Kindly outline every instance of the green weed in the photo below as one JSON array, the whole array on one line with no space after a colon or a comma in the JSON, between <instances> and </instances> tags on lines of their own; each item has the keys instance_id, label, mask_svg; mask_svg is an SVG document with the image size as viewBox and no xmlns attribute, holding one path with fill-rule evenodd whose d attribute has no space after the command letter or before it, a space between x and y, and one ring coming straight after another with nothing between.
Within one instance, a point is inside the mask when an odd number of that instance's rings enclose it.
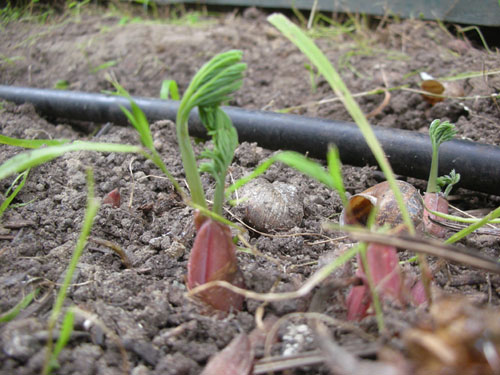
<instances>
[{"instance_id":1,"label":"green weed","mask_svg":"<svg viewBox=\"0 0 500 375\"><path fill-rule=\"evenodd\" d=\"M95 74L100 71L103 70L109 69L109 68L114 66L117 65L117 61L113 60L112 60L105 62L97 66L93 67L90 68L90 72L91 74Z\"/></svg>"},{"instance_id":2,"label":"green weed","mask_svg":"<svg viewBox=\"0 0 500 375\"><path fill-rule=\"evenodd\" d=\"M69 83L67 80L59 80L54 84L53 88L56 89L62 90L66 90L68 89L70 84Z\"/></svg>"},{"instance_id":3,"label":"green weed","mask_svg":"<svg viewBox=\"0 0 500 375\"><path fill-rule=\"evenodd\" d=\"M27 177L29 173L29 169L28 169L22 173L18 176L14 180L8 189L5 194L6 197L0 206L0 221L4 213L7 209L13 200L17 195L24 185L26 181ZM18 184L18 182L21 178L21 180Z\"/></svg>"},{"instance_id":4,"label":"green weed","mask_svg":"<svg viewBox=\"0 0 500 375\"><path fill-rule=\"evenodd\" d=\"M39 291L39 289L35 289L35 290L26 295L18 304L8 311L6 313L0 314L0 323L6 323L16 318L20 312L28 306L37 295Z\"/></svg>"},{"instance_id":5,"label":"green weed","mask_svg":"<svg viewBox=\"0 0 500 375\"><path fill-rule=\"evenodd\" d=\"M94 219L100 206L98 200L94 198L94 183L92 171L88 169L87 176L87 183L88 187L87 198L87 205L85 215L80 234L73 255L67 268L64 280L58 293L48 323L48 334L46 356L42 374L46 375L50 374L57 364L57 357L68 341L72 331L73 323L73 313L68 311L65 316L59 338L54 348L53 343L53 331L61 313L66 296L80 257L84 249L93 224Z\"/></svg>"}]
</instances>

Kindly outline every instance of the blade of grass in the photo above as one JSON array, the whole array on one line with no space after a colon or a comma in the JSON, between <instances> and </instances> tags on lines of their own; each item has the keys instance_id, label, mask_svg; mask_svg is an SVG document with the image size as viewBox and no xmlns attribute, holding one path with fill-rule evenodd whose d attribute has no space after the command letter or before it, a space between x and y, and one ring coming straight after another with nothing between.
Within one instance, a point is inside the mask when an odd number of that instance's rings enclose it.
<instances>
[{"instance_id":1,"label":"blade of grass","mask_svg":"<svg viewBox=\"0 0 500 375\"><path fill-rule=\"evenodd\" d=\"M160 98L165 100L169 100L169 96L172 100L180 100L179 92L178 90L178 86L175 80L164 80L162 83L160 91Z\"/></svg>"},{"instance_id":2,"label":"blade of grass","mask_svg":"<svg viewBox=\"0 0 500 375\"><path fill-rule=\"evenodd\" d=\"M500 216L500 207L498 207L483 218L467 227L456 233L450 237L444 242L447 244L451 244L460 240L468 235L477 229L487 224L492 220Z\"/></svg>"},{"instance_id":3,"label":"blade of grass","mask_svg":"<svg viewBox=\"0 0 500 375\"><path fill-rule=\"evenodd\" d=\"M84 249L93 224L94 219L100 206L98 200L94 198L94 183L92 171L90 169L87 173L88 194L87 192L87 205L84 219L82 227L73 255L67 268L64 280L56 298L48 323L48 334L46 356L43 371L44 375L51 373L52 367L52 361L51 363L53 343L52 341L53 335L53 331L62 309L67 293L70 284L80 257Z\"/></svg>"},{"instance_id":4,"label":"blade of grass","mask_svg":"<svg viewBox=\"0 0 500 375\"><path fill-rule=\"evenodd\" d=\"M104 70L114 66L117 64L117 61L112 60L91 68L90 71L91 74L94 74L100 71L100 70Z\"/></svg>"},{"instance_id":5,"label":"blade of grass","mask_svg":"<svg viewBox=\"0 0 500 375\"><path fill-rule=\"evenodd\" d=\"M35 298L39 291L39 289L35 289L35 290L26 295L19 303L10 310L0 315L0 323L5 323L10 321L16 318L20 312L22 310L26 308L32 301Z\"/></svg>"},{"instance_id":6,"label":"blade of grass","mask_svg":"<svg viewBox=\"0 0 500 375\"><path fill-rule=\"evenodd\" d=\"M146 117L144 113L132 99L128 91L119 84L116 80L110 79L109 82L115 87L116 91L114 94L125 97L129 100L132 112L130 112L126 107L120 106L121 109L127 117L130 122L134 127L137 131L140 137L141 142L144 146L150 150L154 150L153 140L149 124Z\"/></svg>"},{"instance_id":7,"label":"blade of grass","mask_svg":"<svg viewBox=\"0 0 500 375\"><path fill-rule=\"evenodd\" d=\"M3 214L9 206L12 201L23 187L26 181L27 177L29 173L29 169L27 169L27 170L20 174L13 182L11 186L8 190L6 194L9 194L10 189L14 186L20 178L22 178L21 182L17 185L13 192L9 195L7 197L2 203L0 206L0 221L3 215Z\"/></svg>"},{"instance_id":8,"label":"blade of grass","mask_svg":"<svg viewBox=\"0 0 500 375\"><path fill-rule=\"evenodd\" d=\"M310 38L305 35L298 27L281 14L273 14L268 17L268 21L301 50L317 68L330 85L334 92L339 97L359 128L386 178L397 202L404 222L407 227L410 234L415 235L415 228L408 211L391 166L384 152L364 114L340 76L328 59ZM419 255L419 263L422 273L422 278L426 293L427 300L431 301L430 281L428 277L428 266L425 257Z\"/></svg>"},{"instance_id":9,"label":"blade of grass","mask_svg":"<svg viewBox=\"0 0 500 375\"><path fill-rule=\"evenodd\" d=\"M44 139L40 139L30 140L13 138L5 136L0 134L0 144L4 144L18 147L29 148L38 148L44 146L50 146L61 145L70 142L70 140L64 139L56 140Z\"/></svg>"},{"instance_id":10,"label":"blade of grass","mask_svg":"<svg viewBox=\"0 0 500 375\"><path fill-rule=\"evenodd\" d=\"M59 336L53 351L52 356L50 361L53 369L59 367L57 360L58 357L63 348L65 347L69 340L73 331L74 316L74 312L70 309L68 309L65 314Z\"/></svg>"},{"instance_id":11,"label":"blade of grass","mask_svg":"<svg viewBox=\"0 0 500 375\"><path fill-rule=\"evenodd\" d=\"M119 152L124 153L139 153L149 158L149 154L145 153L142 147L124 144L102 143L94 142L76 141L72 143L36 149L32 151L21 153L9 159L0 166L0 180L5 178L15 173L23 172L27 169L34 167L56 158L68 152L79 151Z\"/></svg>"},{"instance_id":12,"label":"blade of grass","mask_svg":"<svg viewBox=\"0 0 500 375\"><path fill-rule=\"evenodd\" d=\"M327 162L329 171L332 178L335 188L339 194L342 201L344 207L347 207L348 201L343 181L341 169L341 163L339 155L338 148L334 145L330 145L328 150L327 157Z\"/></svg>"},{"instance_id":13,"label":"blade of grass","mask_svg":"<svg viewBox=\"0 0 500 375\"><path fill-rule=\"evenodd\" d=\"M115 87L116 91L114 94L128 98L132 111L131 113L126 107L119 106L138 133L142 144L151 152L147 157L151 159L155 164L167 177L181 196L185 199L186 195L185 193L168 169L155 148L151 131L147 117L137 104L133 101L128 91L124 88L115 80L110 80L110 82Z\"/></svg>"},{"instance_id":14,"label":"blade of grass","mask_svg":"<svg viewBox=\"0 0 500 375\"><path fill-rule=\"evenodd\" d=\"M476 223L484 219L482 218L467 218L451 215L436 211L430 210L426 208L430 213L436 216L452 221L471 224ZM487 222L487 224L500 224L500 219L492 219Z\"/></svg>"},{"instance_id":15,"label":"blade of grass","mask_svg":"<svg viewBox=\"0 0 500 375\"><path fill-rule=\"evenodd\" d=\"M327 58L310 38L305 35L298 27L281 14L273 14L268 17L268 21L274 26L303 52L318 69L344 104L346 108L358 126L378 163L381 169L384 173L393 191L401 211L404 222L412 235L416 232L398 186L394 174L385 154L372 129L362 111L338 73Z\"/></svg>"},{"instance_id":16,"label":"blade of grass","mask_svg":"<svg viewBox=\"0 0 500 375\"><path fill-rule=\"evenodd\" d=\"M338 171L333 173L326 171L323 166L299 153L292 151L283 151L276 154L256 167L252 173L239 179L226 189L226 195L228 195L265 172L274 162L281 162L299 171L304 174L313 178L324 184L331 189L336 189L345 193L341 176ZM330 157L334 157L332 154Z\"/></svg>"}]
</instances>

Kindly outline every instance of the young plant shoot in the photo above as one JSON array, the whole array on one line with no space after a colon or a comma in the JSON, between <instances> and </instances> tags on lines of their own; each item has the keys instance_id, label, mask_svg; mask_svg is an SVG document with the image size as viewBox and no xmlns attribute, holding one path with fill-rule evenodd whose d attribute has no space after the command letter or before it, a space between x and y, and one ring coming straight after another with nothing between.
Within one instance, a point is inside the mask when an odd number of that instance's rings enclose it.
<instances>
[{"instance_id":1,"label":"young plant shoot","mask_svg":"<svg viewBox=\"0 0 500 375\"><path fill-rule=\"evenodd\" d=\"M454 125L447 121L442 122L436 118L431 124L429 130L432 146L432 157L430 173L426 192L424 195L424 202L426 207L434 211L448 213L448 202L445 196L440 193L440 188L438 184L438 164L439 148L441 144L452 139L456 133L456 129ZM426 231L431 234L442 239L446 234L446 228L432 222L432 220L442 220L437 217L424 210L423 220ZM448 176L453 184L458 182L460 175L452 171L453 175ZM446 190L449 194L451 188ZM444 181L442 177L441 181Z\"/></svg>"},{"instance_id":2,"label":"young plant shoot","mask_svg":"<svg viewBox=\"0 0 500 375\"><path fill-rule=\"evenodd\" d=\"M199 169L212 175L216 184L211 212L220 217L222 213L226 173L238 144L237 133L230 119L220 107L241 85L246 64L241 63L242 52L238 51L229 51L216 56L202 67L194 77L182 98L176 120L177 137L187 181L190 190L193 206L201 208L194 216L197 233L189 259L187 280L189 289L208 282L219 280L227 281L238 286L243 286L242 277L237 265L234 243L228 226L203 214L208 207L205 197L195 156L188 133L188 120L191 110L198 107L200 117L213 141L213 147L201 153L201 157L208 159L208 162L202 163ZM224 288L214 287L199 294L202 300L219 310L242 309L243 297Z\"/></svg>"}]
</instances>

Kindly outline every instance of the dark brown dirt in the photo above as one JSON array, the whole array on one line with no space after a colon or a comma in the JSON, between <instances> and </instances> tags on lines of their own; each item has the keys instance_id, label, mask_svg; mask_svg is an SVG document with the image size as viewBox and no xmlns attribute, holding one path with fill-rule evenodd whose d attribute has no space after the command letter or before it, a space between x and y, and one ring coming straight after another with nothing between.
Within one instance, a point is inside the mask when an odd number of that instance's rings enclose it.
<instances>
[{"instance_id":1,"label":"dark brown dirt","mask_svg":"<svg viewBox=\"0 0 500 375\"><path fill-rule=\"evenodd\" d=\"M101 206L90 237L110 241L123 249L132 263L129 269L114 252L91 240L81 258L66 302L94 315L101 323L88 325L83 316L77 316L74 335L60 356L58 374L123 374L122 359L118 346L106 330L113 332L126 349L126 360L133 374L199 374L209 357L222 349L240 332L248 332L255 326L254 315L261 302L246 300L244 310L220 319L199 303L186 297L184 279L189 251L193 241L192 208L186 207L167 180L154 177L161 175L153 164L135 155L76 152L31 170L26 184L2 219L0 247L0 312L9 310L37 285L44 295L8 324L1 325L0 374L38 374L43 363L47 319L76 242L83 219L87 196L85 174L88 167L94 168L96 194L101 198L115 188L121 189L121 207ZM31 21L17 21L0 26L0 84L52 88L58 81L67 80L69 89L96 92L112 88L105 77L111 73L133 95L157 97L163 79L175 79L183 92L196 70L216 53L234 48L243 50L248 69L244 85L230 104L246 108L274 110L302 105L295 113L347 121L351 120L339 101L321 105L310 104L333 96L325 80L318 78L312 87L304 56L265 21L265 15L255 10L211 17L199 16L195 24L143 20L121 24L122 14L104 9L85 9L81 15L67 15L42 24ZM316 29L319 45L336 65L353 93L406 84L417 89L421 70L437 77L498 69L498 56L451 35L433 22L407 21L390 23L373 30L361 25L349 34L330 27ZM349 240L328 242L318 241L318 233L334 238L343 233L326 232L321 223L336 219L342 207L338 194L282 165L274 165L263 176L268 181L295 185L302 214L290 230L271 230L269 235L248 231L249 242L277 262L240 252L239 261L248 288L258 292L294 290L318 268L316 261ZM425 132L434 117L456 122L459 136L490 144L500 144L500 109L495 101L482 98L500 89L498 74L458 80L469 100L447 100L432 107L415 92L393 90L390 103L370 121L374 124ZM108 134L94 138L61 121L51 123L40 117L30 105L18 106L3 102L0 114L1 133L12 137L89 139L110 142L138 144L138 139L132 129L114 126ZM467 267L452 265L435 274L436 293L459 293L481 303L499 304L499 280ZM151 125L156 145L172 174L182 182L183 175L172 122L162 121ZM316 348L299 323L290 323L280 332L281 341L273 351L277 354ZM245 142L238 148L231 172L234 179L244 176L271 152ZM348 193L357 193L380 181L373 168L343 167ZM402 311L386 306L394 347L398 347L398 335L415 320L414 310ZM491 208L499 205L496 197L458 191L454 203L465 209ZM500 253L498 236L474 235L462 243L497 259ZM267 304L266 313L280 316L297 311L307 311L311 297ZM345 319L344 288L323 311L338 319ZM365 343L346 329L335 329L337 342L362 349ZM363 110L368 114L383 102L383 94L358 97ZM293 374L329 373L325 366L294 369ZM0 163L15 155L20 150L1 145ZM360 327L375 332L373 320L367 319ZM0 181L0 192L5 192L14 178ZM245 217L243 208L232 209L237 219ZM209 192L213 185L210 177L203 178ZM112 60L114 65L105 69L96 68ZM422 190L423 182L413 181Z\"/></svg>"}]
</instances>

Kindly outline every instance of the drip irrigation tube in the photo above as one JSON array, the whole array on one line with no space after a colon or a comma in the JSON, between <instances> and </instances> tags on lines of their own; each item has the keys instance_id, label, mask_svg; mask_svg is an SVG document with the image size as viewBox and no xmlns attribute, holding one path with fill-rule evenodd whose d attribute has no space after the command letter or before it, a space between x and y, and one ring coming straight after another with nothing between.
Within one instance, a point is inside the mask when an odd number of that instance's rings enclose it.
<instances>
[{"instance_id":1,"label":"drip irrigation tube","mask_svg":"<svg viewBox=\"0 0 500 375\"><path fill-rule=\"evenodd\" d=\"M293 115L289 115L229 107L224 107L237 129L240 141L257 142L261 147L272 149L294 150L321 159L325 158L329 142L337 144L342 163L357 166L376 165L376 161L356 125L351 123ZM118 124L127 124L127 120L118 106L130 107L127 98L100 94L6 86L0 85L0 98L20 104L27 102L32 103L38 111L53 118L60 118L101 123L110 122ZM459 186L469 189L491 194L500 195L500 147L463 140L454 140L445 143L440 147L439 162L439 175L448 174L453 168L462 175ZM429 137L423 134L404 130L390 129L374 126L375 135L381 144L395 172L401 175L423 179L427 179L430 168L432 148ZM145 113L149 121L164 119L175 120L179 103L175 101L167 101L159 99L135 97L133 99ZM196 112L192 112L189 122L190 135L203 138L206 134Z\"/></svg>"}]
</instances>

